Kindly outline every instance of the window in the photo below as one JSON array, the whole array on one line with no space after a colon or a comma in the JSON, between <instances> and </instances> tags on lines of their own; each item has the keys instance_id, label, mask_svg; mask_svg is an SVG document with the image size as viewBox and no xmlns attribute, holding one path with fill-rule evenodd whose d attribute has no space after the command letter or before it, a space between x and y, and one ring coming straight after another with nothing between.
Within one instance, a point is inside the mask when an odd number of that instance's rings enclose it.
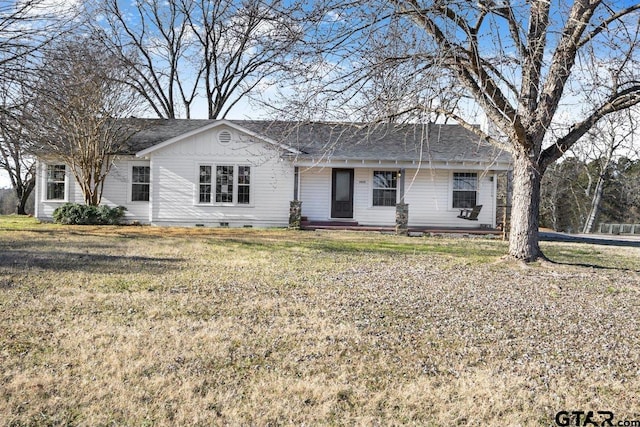
<instances>
[{"instance_id":1,"label":"window","mask_svg":"<svg viewBox=\"0 0 640 427\"><path fill-rule=\"evenodd\" d=\"M237 204L250 204L250 166L238 166L238 195Z\"/></svg>"},{"instance_id":2,"label":"window","mask_svg":"<svg viewBox=\"0 0 640 427\"><path fill-rule=\"evenodd\" d=\"M477 173L453 173L453 208L473 208L477 203L477 196L478 180Z\"/></svg>"},{"instance_id":3,"label":"window","mask_svg":"<svg viewBox=\"0 0 640 427\"><path fill-rule=\"evenodd\" d=\"M397 171L374 171L373 176L373 206L395 206L397 198L396 194L397 190Z\"/></svg>"},{"instance_id":4,"label":"window","mask_svg":"<svg viewBox=\"0 0 640 427\"><path fill-rule=\"evenodd\" d=\"M150 193L150 166L132 166L132 177L131 200L134 201L141 201L148 202Z\"/></svg>"},{"instance_id":5,"label":"window","mask_svg":"<svg viewBox=\"0 0 640 427\"><path fill-rule=\"evenodd\" d=\"M214 203L227 204L249 205L251 202L251 166L222 165L199 165L199 190L198 203L205 204L210 204Z\"/></svg>"},{"instance_id":6,"label":"window","mask_svg":"<svg viewBox=\"0 0 640 427\"><path fill-rule=\"evenodd\" d=\"M216 203L233 203L233 166L216 166Z\"/></svg>"},{"instance_id":7,"label":"window","mask_svg":"<svg viewBox=\"0 0 640 427\"><path fill-rule=\"evenodd\" d=\"M199 168L199 203L211 203L212 177L212 166L202 166L202 164Z\"/></svg>"},{"instance_id":8,"label":"window","mask_svg":"<svg viewBox=\"0 0 640 427\"><path fill-rule=\"evenodd\" d=\"M46 196L47 200L65 200L65 187L66 165L47 165L47 175Z\"/></svg>"}]
</instances>

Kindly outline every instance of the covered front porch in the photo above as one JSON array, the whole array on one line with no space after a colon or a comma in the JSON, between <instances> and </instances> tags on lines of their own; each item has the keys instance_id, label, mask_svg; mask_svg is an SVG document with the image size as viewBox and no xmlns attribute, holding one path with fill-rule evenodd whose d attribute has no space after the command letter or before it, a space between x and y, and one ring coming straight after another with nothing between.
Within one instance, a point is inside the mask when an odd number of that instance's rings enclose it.
<instances>
[{"instance_id":1,"label":"covered front porch","mask_svg":"<svg viewBox=\"0 0 640 427\"><path fill-rule=\"evenodd\" d=\"M500 234L496 220L497 174L502 171L489 170L485 164L468 162L432 164L428 167L411 163L407 164L392 162L333 162L321 168L316 165L312 167L296 166L294 196L299 210L300 226L307 229L345 229L387 231L395 230L399 226L413 232L464 232L478 234ZM460 210L478 208L474 215L463 217Z\"/></svg>"}]
</instances>

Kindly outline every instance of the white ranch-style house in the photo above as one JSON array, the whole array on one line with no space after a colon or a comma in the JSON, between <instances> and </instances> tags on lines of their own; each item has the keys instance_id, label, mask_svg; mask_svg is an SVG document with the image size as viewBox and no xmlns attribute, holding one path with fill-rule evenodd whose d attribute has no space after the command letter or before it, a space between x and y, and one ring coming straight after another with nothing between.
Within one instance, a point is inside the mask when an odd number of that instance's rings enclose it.
<instances>
[{"instance_id":1,"label":"white ranch-style house","mask_svg":"<svg viewBox=\"0 0 640 427\"><path fill-rule=\"evenodd\" d=\"M126 221L156 225L254 227L279 227L289 225L291 209L301 204L301 216L305 221L342 223L377 226L396 226L397 206L408 208L408 227L496 227L497 174L510 170L510 156L487 144L461 126L440 124L416 125L372 125L345 123L302 123L258 121L137 119L141 127L116 159L104 186L102 204L126 206ZM66 202L83 202L83 198L68 165L40 158L37 164L36 215L40 220L51 220L54 209ZM459 218L462 209L469 209L482 205L476 221Z\"/></svg>"}]
</instances>

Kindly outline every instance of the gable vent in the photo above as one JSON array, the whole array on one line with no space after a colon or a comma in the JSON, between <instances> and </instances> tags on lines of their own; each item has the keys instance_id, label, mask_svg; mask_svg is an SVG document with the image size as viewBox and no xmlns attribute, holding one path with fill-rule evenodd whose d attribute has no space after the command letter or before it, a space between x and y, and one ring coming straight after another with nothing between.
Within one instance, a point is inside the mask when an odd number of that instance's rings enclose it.
<instances>
[{"instance_id":1,"label":"gable vent","mask_svg":"<svg viewBox=\"0 0 640 427\"><path fill-rule=\"evenodd\" d=\"M218 133L218 141L223 144L226 144L230 142L231 140L231 133L228 131L224 130Z\"/></svg>"}]
</instances>

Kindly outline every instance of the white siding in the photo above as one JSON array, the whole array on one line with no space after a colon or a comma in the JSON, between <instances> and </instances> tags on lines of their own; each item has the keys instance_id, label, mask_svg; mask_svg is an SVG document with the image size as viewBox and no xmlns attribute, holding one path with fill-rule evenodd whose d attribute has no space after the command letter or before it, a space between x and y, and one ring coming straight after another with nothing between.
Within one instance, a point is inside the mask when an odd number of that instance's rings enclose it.
<instances>
[{"instance_id":1,"label":"white siding","mask_svg":"<svg viewBox=\"0 0 640 427\"><path fill-rule=\"evenodd\" d=\"M484 205L476 222L457 218L461 210L452 208L452 188L453 170L445 169L405 169L405 202L409 204L409 226L457 227L467 227L474 228L484 224L495 226L495 185L493 173L486 173L482 171L461 169L455 172L477 172L479 179L477 204ZM379 168L354 168L354 220L363 225L374 225L391 226L395 225L395 207L383 207L373 206L373 170L397 170L399 169ZM301 169L300 191L302 203L302 214L310 220L322 221L330 219L331 193L331 168L327 167L320 169Z\"/></svg>"},{"instance_id":2,"label":"white siding","mask_svg":"<svg viewBox=\"0 0 640 427\"><path fill-rule=\"evenodd\" d=\"M150 152L147 159L123 158L117 160L105 184L102 202L111 206L121 205L127 207L126 220L160 225L251 226L287 226L289 214L289 203L293 197L294 179L294 164L287 160L282 161L281 150L225 124L197 133ZM448 166L441 164L430 168L405 170L405 202L409 204L409 226L476 227L482 224L495 225L496 185L494 174L473 166L466 170L463 166ZM237 166L251 166L250 203L246 205L234 203L199 203L199 169L200 165L211 165L213 175L212 196L215 201L215 166L233 166L237 184ZM378 207L372 205L374 170L399 170L401 165L389 163L376 166L362 162L354 169L354 220L363 225L380 225L393 226L395 222L395 207ZM299 166L299 193L302 204L302 215L310 220L331 221L331 166L311 167ZM477 221L469 221L456 218L460 211L452 207L452 186L454 170L460 172L477 172L479 179L477 204L484 205ZM40 161L37 166L36 211L38 218L50 219L55 208L67 201L82 203L84 197L67 167L66 196L65 201L46 201L46 162ZM131 173L133 165L149 165L151 172L150 202L131 202ZM231 141L218 141L218 135L223 131L231 133ZM234 200L237 196L237 185L234 185ZM346 161L340 168L348 168Z\"/></svg>"},{"instance_id":3,"label":"white siding","mask_svg":"<svg viewBox=\"0 0 640 427\"><path fill-rule=\"evenodd\" d=\"M331 178L332 168L323 168L311 169L300 167L300 199L302 202L302 216L315 220L329 220L331 213Z\"/></svg>"},{"instance_id":4,"label":"white siding","mask_svg":"<svg viewBox=\"0 0 640 427\"><path fill-rule=\"evenodd\" d=\"M206 132L198 134L168 146L151 154L152 204L152 214L151 223L159 225L192 225L219 226L226 222L230 226L288 226L289 204L293 197L294 177L294 169L290 161L281 161L280 152L267 144L253 139L231 128L219 127ZM215 198L215 167L229 165L236 166L250 166L250 205L230 204L199 204L199 165L211 165L213 172L213 198ZM223 130L231 131L232 141L225 144L218 142L218 133Z\"/></svg>"},{"instance_id":5,"label":"white siding","mask_svg":"<svg viewBox=\"0 0 640 427\"><path fill-rule=\"evenodd\" d=\"M119 206L124 206L128 209L125 214L125 222L138 221L144 223L149 222L149 202L131 202L131 165L149 165L149 161L131 158L122 158L114 161L112 168L105 182L101 203L112 207ZM66 172L66 199L62 201L46 201L47 169L47 163L40 161L37 166L36 207L36 216L43 220L51 220L54 210L66 202L79 203L84 203L84 198L81 189L67 165ZM48 164L60 164L52 161Z\"/></svg>"},{"instance_id":6,"label":"white siding","mask_svg":"<svg viewBox=\"0 0 640 427\"><path fill-rule=\"evenodd\" d=\"M378 170L383 171L392 169L384 168L379 168L373 169L363 168L355 170L354 185L354 220L362 224L369 225L395 225L395 206L373 206L373 171Z\"/></svg>"},{"instance_id":7,"label":"white siding","mask_svg":"<svg viewBox=\"0 0 640 427\"><path fill-rule=\"evenodd\" d=\"M484 174L480 171L455 170L458 172L478 172L478 183L477 204L484 205L476 222L457 218L461 210L452 208L453 170L428 169L419 171L416 176L416 170L407 170L405 178L405 200L409 205L409 224L413 226L460 227L477 227L481 224L495 225L495 197L494 182L489 179L494 174Z\"/></svg>"},{"instance_id":8,"label":"white siding","mask_svg":"<svg viewBox=\"0 0 640 427\"><path fill-rule=\"evenodd\" d=\"M131 198L132 182L132 166L149 166L150 162L147 160L136 159L132 157L120 159L115 162L105 183L102 199L102 203L113 207L118 206L124 206L128 209L125 214L125 221L131 222L136 221L142 223L149 223L149 208L150 202L132 202Z\"/></svg>"}]
</instances>

